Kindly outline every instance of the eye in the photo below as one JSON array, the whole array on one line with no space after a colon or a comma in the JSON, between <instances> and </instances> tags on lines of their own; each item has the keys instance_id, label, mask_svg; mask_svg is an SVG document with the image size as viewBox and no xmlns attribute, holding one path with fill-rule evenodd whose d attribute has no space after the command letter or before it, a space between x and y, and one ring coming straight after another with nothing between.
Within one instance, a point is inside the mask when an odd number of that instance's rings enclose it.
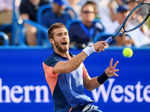
<instances>
[{"instance_id":1,"label":"eye","mask_svg":"<svg viewBox=\"0 0 150 112\"><path fill-rule=\"evenodd\" d=\"M64 34L62 33L57 33L57 36L62 36Z\"/></svg>"},{"instance_id":2,"label":"eye","mask_svg":"<svg viewBox=\"0 0 150 112\"><path fill-rule=\"evenodd\" d=\"M65 32L64 35L67 36L68 34L68 32Z\"/></svg>"}]
</instances>

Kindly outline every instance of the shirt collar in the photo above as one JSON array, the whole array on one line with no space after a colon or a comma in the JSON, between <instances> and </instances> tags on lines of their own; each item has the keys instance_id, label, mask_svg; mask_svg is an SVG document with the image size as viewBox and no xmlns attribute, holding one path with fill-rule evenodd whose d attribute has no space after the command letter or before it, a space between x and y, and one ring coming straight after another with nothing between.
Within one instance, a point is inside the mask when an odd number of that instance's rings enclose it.
<instances>
[{"instance_id":1,"label":"shirt collar","mask_svg":"<svg viewBox=\"0 0 150 112\"><path fill-rule=\"evenodd\" d=\"M54 51L53 52L54 55L63 59L67 60L69 59L58 54ZM69 52L70 56L73 57L72 53Z\"/></svg>"}]
</instances>

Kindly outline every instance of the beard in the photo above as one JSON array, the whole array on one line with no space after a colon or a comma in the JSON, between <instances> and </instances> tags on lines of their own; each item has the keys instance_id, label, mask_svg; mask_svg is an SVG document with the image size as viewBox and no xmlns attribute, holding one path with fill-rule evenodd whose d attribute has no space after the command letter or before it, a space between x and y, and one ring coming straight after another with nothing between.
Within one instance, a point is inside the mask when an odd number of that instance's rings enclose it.
<instances>
[{"instance_id":1,"label":"beard","mask_svg":"<svg viewBox=\"0 0 150 112\"><path fill-rule=\"evenodd\" d=\"M66 48L61 47L61 43L59 43L54 40L54 45L57 50L62 53L65 53L69 50Z\"/></svg>"}]
</instances>

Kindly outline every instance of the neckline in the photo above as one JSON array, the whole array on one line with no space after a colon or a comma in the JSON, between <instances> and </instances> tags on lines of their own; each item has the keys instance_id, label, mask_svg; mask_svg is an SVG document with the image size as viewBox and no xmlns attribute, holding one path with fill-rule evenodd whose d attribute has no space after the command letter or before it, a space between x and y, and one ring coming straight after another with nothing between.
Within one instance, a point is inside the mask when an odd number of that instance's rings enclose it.
<instances>
[{"instance_id":1,"label":"neckline","mask_svg":"<svg viewBox=\"0 0 150 112\"><path fill-rule=\"evenodd\" d=\"M64 57L58 54L54 51L53 50L53 54L61 58L68 60L68 58L66 57ZM69 52L70 56L73 57L72 53Z\"/></svg>"}]
</instances>

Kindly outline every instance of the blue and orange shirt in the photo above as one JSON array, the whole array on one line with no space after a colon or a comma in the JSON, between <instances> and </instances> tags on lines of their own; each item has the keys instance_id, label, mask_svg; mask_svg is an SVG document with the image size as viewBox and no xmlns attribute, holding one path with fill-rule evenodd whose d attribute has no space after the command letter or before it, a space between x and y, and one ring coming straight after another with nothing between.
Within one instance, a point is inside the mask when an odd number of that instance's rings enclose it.
<instances>
[{"instance_id":1,"label":"blue and orange shirt","mask_svg":"<svg viewBox=\"0 0 150 112\"><path fill-rule=\"evenodd\" d=\"M82 64L75 70L70 73L64 74L54 74L52 71L53 68L57 62L62 61L67 61L68 59L63 57L59 55L54 52L53 53L52 55L51 55L44 61L43 66L45 74L46 79L51 91L51 93L53 97L55 108L55 112L68 112L71 107L77 107L78 105L82 105L86 104L90 102L92 102L91 98L87 96L84 92L83 75L84 75L83 68L83 64Z\"/></svg>"}]
</instances>

